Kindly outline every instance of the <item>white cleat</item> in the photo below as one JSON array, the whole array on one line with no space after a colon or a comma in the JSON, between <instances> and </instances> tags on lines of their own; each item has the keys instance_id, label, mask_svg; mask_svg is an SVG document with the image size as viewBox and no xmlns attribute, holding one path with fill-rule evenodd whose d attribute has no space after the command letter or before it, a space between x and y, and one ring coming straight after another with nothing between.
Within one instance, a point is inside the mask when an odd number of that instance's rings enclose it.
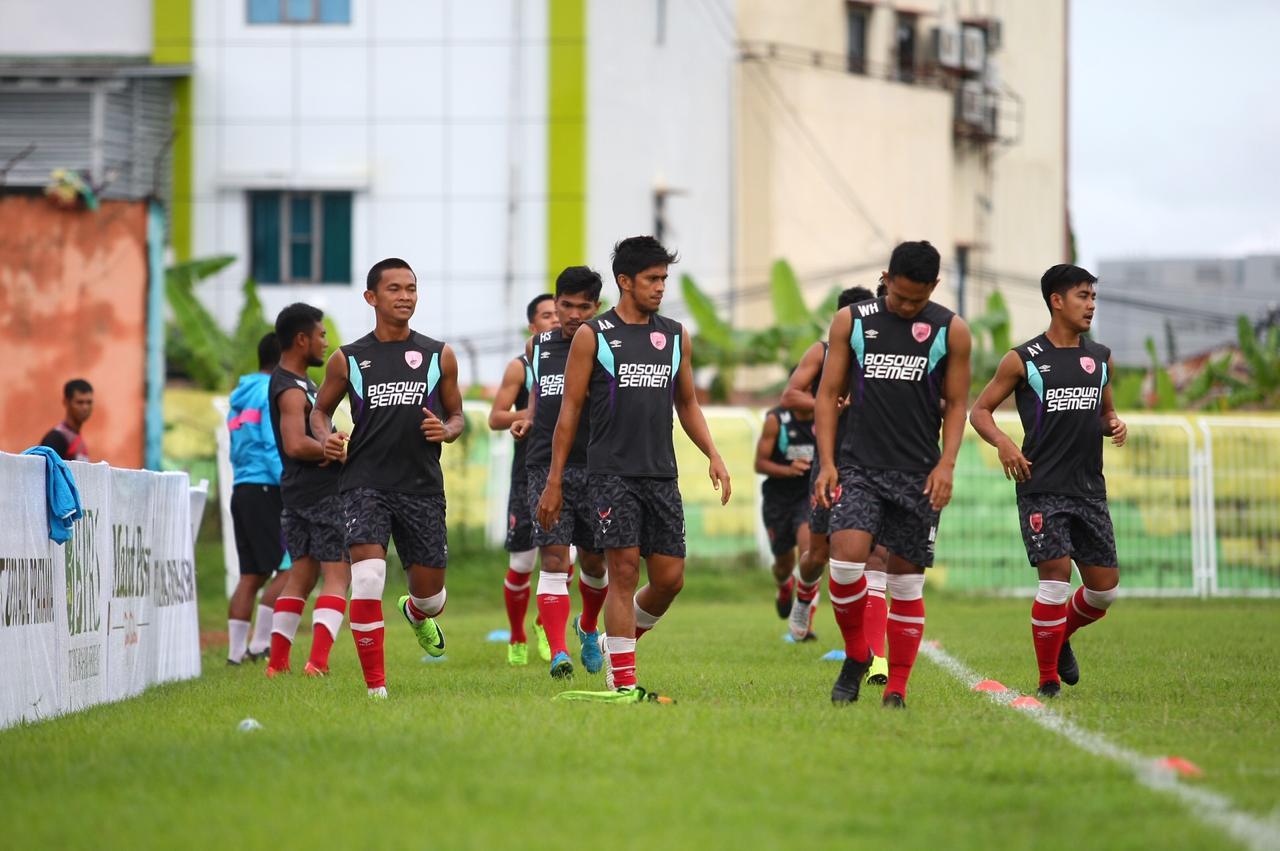
<instances>
[{"instance_id":1,"label":"white cleat","mask_svg":"<svg viewBox=\"0 0 1280 851\"><path fill-rule=\"evenodd\" d=\"M388 699L388 694L387 690L385 686L382 687L372 688L368 688L368 697L371 699Z\"/></svg>"},{"instance_id":2,"label":"white cleat","mask_svg":"<svg viewBox=\"0 0 1280 851\"><path fill-rule=\"evenodd\" d=\"M604 660L604 665L603 669L604 673L605 687L606 691L613 691L615 688L613 672L609 654L607 647L607 637L603 631L599 634L598 645Z\"/></svg>"},{"instance_id":3,"label":"white cleat","mask_svg":"<svg viewBox=\"0 0 1280 851\"><path fill-rule=\"evenodd\" d=\"M812 620L812 609L809 603L796 598L793 603L788 622L790 637L797 643L802 642L806 639L810 631Z\"/></svg>"}]
</instances>

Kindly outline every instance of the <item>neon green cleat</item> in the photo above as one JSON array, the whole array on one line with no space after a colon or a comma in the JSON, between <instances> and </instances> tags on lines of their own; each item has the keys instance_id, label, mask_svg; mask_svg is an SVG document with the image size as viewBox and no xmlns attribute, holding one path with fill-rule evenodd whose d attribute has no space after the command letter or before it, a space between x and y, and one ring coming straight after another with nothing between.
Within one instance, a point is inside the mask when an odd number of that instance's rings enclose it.
<instances>
[{"instance_id":1,"label":"neon green cleat","mask_svg":"<svg viewBox=\"0 0 1280 851\"><path fill-rule=\"evenodd\" d=\"M528 663L528 648L525 642L508 644L507 655L507 661L510 666L526 666Z\"/></svg>"},{"instance_id":2,"label":"neon green cleat","mask_svg":"<svg viewBox=\"0 0 1280 851\"><path fill-rule=\"evenodd\" d=\"M537 640L539 657L545 662L551 662L551 652L549 642L545 630L541 624L536 623L532 626Z\"/></svg>"},{"instance_id":3,"label":"neon green cleat","mask_svg":"<svg viewBox=\"0 0 1280 851\"><path fill-rule=\"evenodd\" d=\"M885 686L888 681L888 660L880 656L874 656L867 674L867 684Z\"/></svg>"},{"instance_id":4,"label":"neon green cleat","mask_svg":"<svg viewBox=\"0 0 1280 851\"><path fill-rule=\"evenodd\" d=\"M676 703L672 699L636 686L620 688L616 690L596 691L567 691L556 695L553 699L560 700L594 702L617 704L655 703L669 705Z\"/></svg>"},{"instance_id":5,"label":"neon green cleat","mask_svg":"<svg viewBox=\"0 0 1280 851\"><path fill-rule=\"evenodd\" d=\"M399 597L399 609L413 630L420 646L429 656L440 657L445 653L445 639L443 631L438 625L433 618L428 618L420 623L415 623L408 613L407 607L409 599L409 594Z\"/></svg>"}]
</instances>

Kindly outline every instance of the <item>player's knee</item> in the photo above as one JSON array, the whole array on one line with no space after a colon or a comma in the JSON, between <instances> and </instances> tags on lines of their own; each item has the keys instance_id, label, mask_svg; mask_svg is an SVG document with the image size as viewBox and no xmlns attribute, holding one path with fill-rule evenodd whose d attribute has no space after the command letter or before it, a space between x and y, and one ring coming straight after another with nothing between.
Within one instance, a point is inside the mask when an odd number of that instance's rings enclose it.
<instances>
[{"instance_id":1,"label":"player's knee","mask_svg":"<svg viewBox=\"0 0 1280 851\"><path fill-rule=\"evenodd\" d=\"M533 571L537 554L536 548L523 551L510 553L509 562L509 569L517 573L529 574Z\"/></svg>"},{"instance_id":2,"label":"player's knee","mask_svg":"<svg viewBox=\"0 0 1280 851\"><path fill-rule=\"evenodd\" d=\"M888 578L887 574L882 570L872 569L869 564L864 573L867 585L868 592L881 597L885 596Z\"/></svg>"},{"instance_id":3,"label":"player's knee","mask_svg":"<svg viewBox=\"0 0 1280 851\"><path fill-rule=\"evenodd\" d=\"M684 578L682 574L677 576L656 578L650 577L650 584L657 591L665 596L674 597L680 593L684 584Z\"/></svg>"},{"instance_id":4,"label":"player's knee","mask_svg":"<svg viewBox=\"0 0 1280 851\"><path fill-rule=\"evenodd\" d=\"M925 576L922 572L913 574L891 575L887 577L887 590L894 601L904 601L918 600L922 598L925 581Z\"/></svg>"},{"instance_id":5,"label":"player's knee","mask_svg":"<svg viewBox=\"0 0 1280 851\"><path fill-rule=\"evenodd\" d=\"M1109 608L1117 598L1119 592L1117 579L1116 583L1106 590L1094 589L1085 586L1082 593L1085 602L1094 609L1105 610Z\"/></svg>"},{"instance_id":6,"label":"player's knee","mask_svg":"<svg viewBox=\"0 0 1280 851\"><path fill-rule=\"evenodd\" d=\"M865 563L831 559L830 564L830 575L832 582L842 585L850 585L856 583L865 573Z\"/></svg>"},{"instance_id":7,"label":"player's knee","mask_svg":"<svg viewBox=\"0 0 1280 851\"><path fill-rule=\"evenodd\" d=\"M351 586L353 599L381 599L385 585L386 569L386 563L384 559L367 559L353 563L351 567Z\"/></svg>"},{"instance_id":8,"label":"player's knee","mask_svg":"<svg viewBox=\"0 0 1280 851\"><path fill-rule=\"evenodd\" d=\"M1037 593L1035 599L1039 602L1046 605L1065 605L1071 596L1071 587L1070 582L1045 579L1041 579L1038 583Z\"/></svg>"}]
</instances>

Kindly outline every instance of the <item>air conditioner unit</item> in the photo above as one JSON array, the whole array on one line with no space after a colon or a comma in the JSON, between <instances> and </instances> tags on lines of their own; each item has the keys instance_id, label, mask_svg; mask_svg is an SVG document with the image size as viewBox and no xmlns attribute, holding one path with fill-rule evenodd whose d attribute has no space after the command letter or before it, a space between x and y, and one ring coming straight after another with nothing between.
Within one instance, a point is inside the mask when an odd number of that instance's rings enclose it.
<instances>
[{"instance_id":1,"label":"air conditioner unit","mask_svg":"<svg viewBox=\"0 0 1280 851\"><path fill-rule=\"evenodd\" d=\"M987 94L981 82L974 80L969 80L962 84L958 93L958 106L959 120L963 123L972 127L985 128L988 123L988 101Z\"/></svg>"},{"instance_id":2,"label":"air conditioner unit","mask_svg":"<svg viewBox=\"0 0 1280 851\"><path fill-rule=\"evenodd\" d=\"M985 66L986 54L986 33L982 27L965 25L962 30L962 53L964 70L974 72L981 72Z\"/></svg>"},{"instance_id":3,"label":"air conditioner unit","mask_svg":"<svg viewBox=\"0 0 1280 851\"><path fill-rule=\"evenodd\" d=\"M951 69L959 69L961 64L961 41L960 32L957 26L944 24L932 29L932 60L940 66Z\"/></svg>"}]
</instances>

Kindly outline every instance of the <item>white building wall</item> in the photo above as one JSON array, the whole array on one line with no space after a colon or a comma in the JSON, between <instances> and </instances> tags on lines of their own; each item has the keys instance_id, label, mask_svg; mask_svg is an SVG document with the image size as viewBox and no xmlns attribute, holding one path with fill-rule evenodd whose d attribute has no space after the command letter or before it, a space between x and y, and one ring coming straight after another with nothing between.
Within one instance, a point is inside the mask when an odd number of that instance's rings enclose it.
<instances>
[{"instance_id":1,"label":"white building wall","mask_svg":"<svg viewBox=\"0 0 1280 851\"><path fill-rule=\"evenodd\" d=\"M19 56L70 56L74 55L147 57L152 53L152 0L3 0L0 4L0 55Z\"/></svg>"}]
</instances>

